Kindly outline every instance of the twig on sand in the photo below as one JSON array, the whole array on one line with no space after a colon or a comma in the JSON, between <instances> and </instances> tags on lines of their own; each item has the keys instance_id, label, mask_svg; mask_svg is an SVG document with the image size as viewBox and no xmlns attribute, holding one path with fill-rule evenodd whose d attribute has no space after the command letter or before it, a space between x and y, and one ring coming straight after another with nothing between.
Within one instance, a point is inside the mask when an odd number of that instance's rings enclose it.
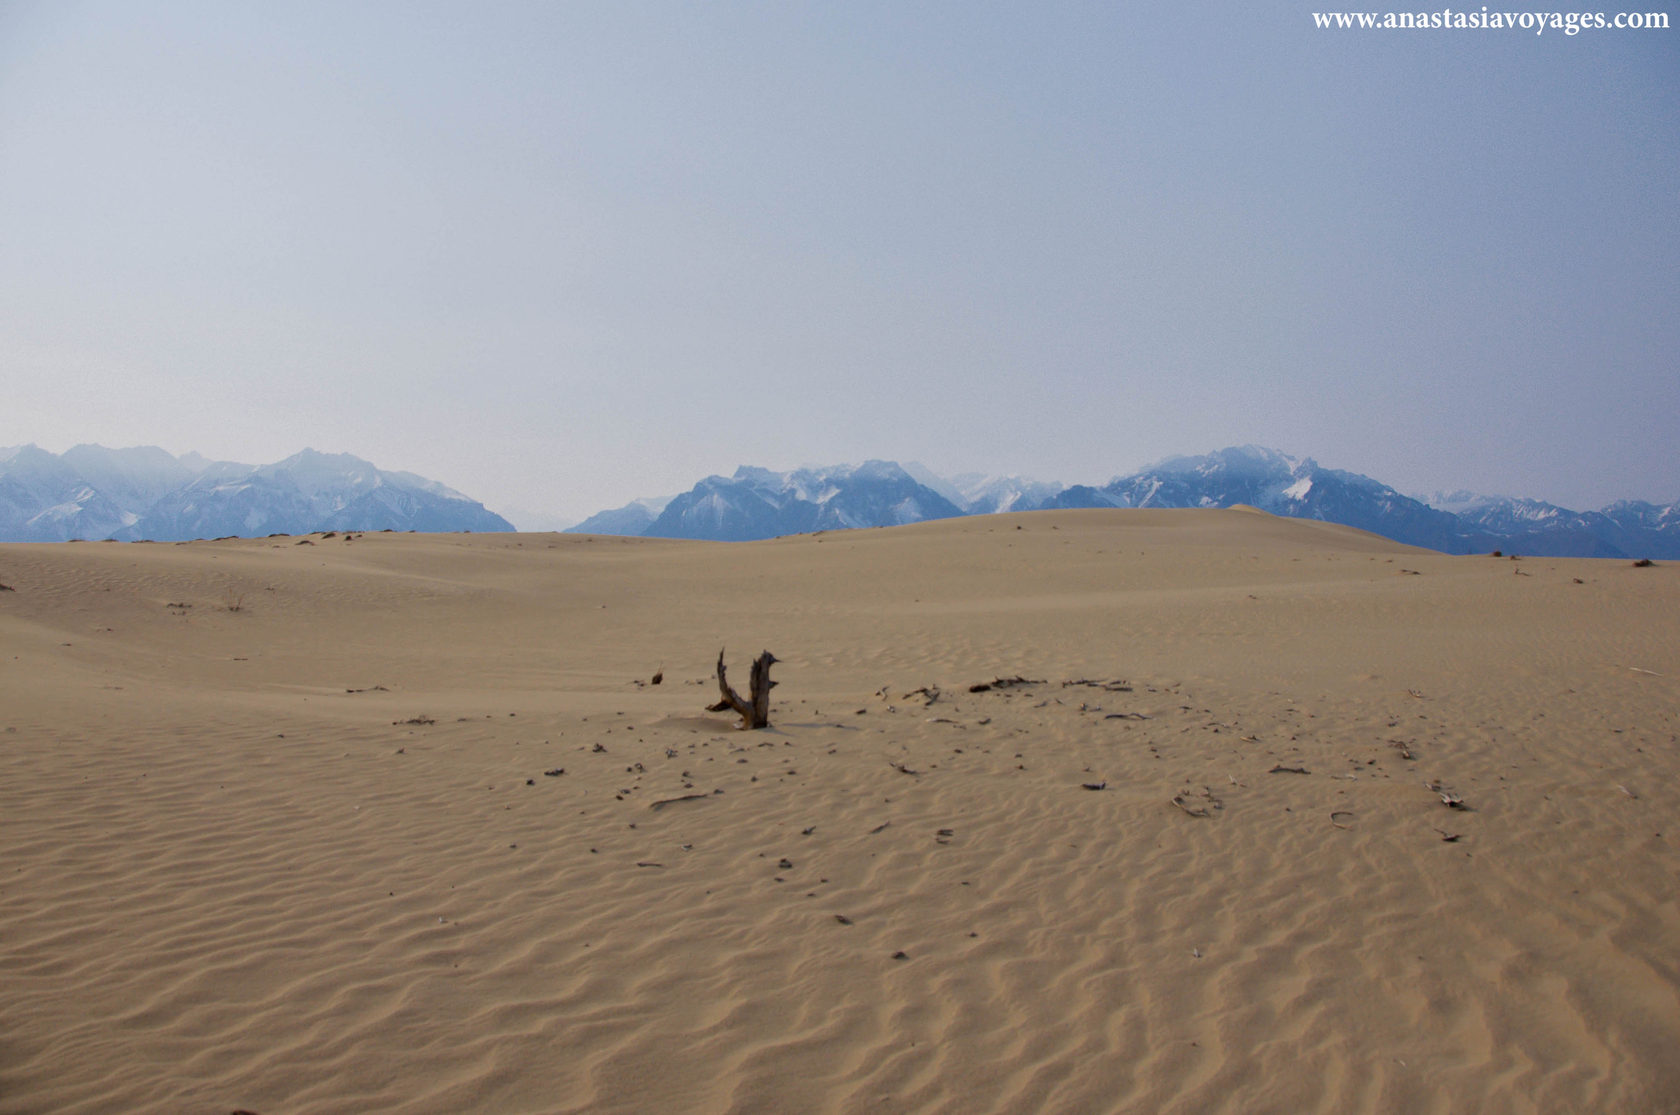
<instances>
[{"instance_id":1,"label":"twig on sand","mask_svg":"<svg viewBox=\"0 0 1680 1115\"><path fill-rule=\"evenodd\" d=\"M1467 808L1463 798L1444 786L1438 779L1424 782L1426 788L1439 795L1443 804L1455 809L1463 809Z\"/></svg>"},{"instance_id":2,"label":"twig on sand","mask_svg":"<svg viewBox=\"0 0 1680 1115\"><path fill-rule=\"evenodd\" d=\"M694 800L703 800L711 795L701 793L693 793L670 798L656 800L650 804L649 809L656 811L667 805Z\"/></svg>"},{"instance_id":3,"label":"twig on sand","mask_svg":"<svg viewBox=\"0 0 1680 1115\"><path fill-rule=\"evenodd\" d=\"M1171 803L1192 817L1208 817L1210 813L1207 807L1199 806L1194 806L1188 802L1183 794L1173 795Z\"/></svg>"},{"instance_id":4,"label":"twig on sand","mask_svg":"<svg viewBox=\"0 0 1680 1115\"><path fill-rule=\"evenodd\" d=\"M903 774L910 775L919 775L923 772L908 767L907 763L897 762L889 762L889 766Z\"/></svg>"},{"instance_id":5,"label":"twig on sand","mask_svg":"<svg viewBox=\"0 0 1680 1115\"><path fill-rule=\"evenodd\" d=\"M1632 672L1648 676L1661 677L1665 675L1650 670L1629 666L1621 666L1620 668L1626 669Z\"/></svg>"},{"instance_id":6,"label":"twig on sand","mask_svg":"<svg viewBox=\"0 0 1680 1115\"><path fill-rule=\"evenodd\" d=\"M1291 773L1305 775L1310 774L1310 770L1304 767L1295 767L1279 764L1269 769L1268 773Z\"/></svg>"},{"instance_id":7,"label":"twig on sand","mask_svg":"<svg viewBox=\"0 0 1680 1115\"><path fill-rule=\"evenodd\" d=\"M1449 833L1445 830L1437 828L1432 829L1440 834L1443 842L1457 842L1462 839L1462 834L1453 833Z\"/></svg>"},{"instance_id":8,"label":"twig on sand","mask_svg":"<svg viewBox=\"0 0 1680 1115\"><path fill-rule=\"evenodd\" d=\"M971 694L997 689L1044 684L1042 679L1035 680L1023 678L1021 675L1009 678L999 677L988 683L980 683L969 686L968 690Z\"/></svg>"},{"instance_id":9,"label":"twig on sand","mask_svg":"<svg viewBox=\"0 0 1680 1115\"><path fill-rule=\"evenodd\" d=\"M1210 788L1204 787L1200 794L1193 797L1190 790L1186 789L1173 797L1170 802L1187 814L1194 817L1210 817L1213 811L1222 810L1223 804L1212 792ZM1194 797L1202 798L1202 803L1194 802Z\"/></svg>"}]
</instances>

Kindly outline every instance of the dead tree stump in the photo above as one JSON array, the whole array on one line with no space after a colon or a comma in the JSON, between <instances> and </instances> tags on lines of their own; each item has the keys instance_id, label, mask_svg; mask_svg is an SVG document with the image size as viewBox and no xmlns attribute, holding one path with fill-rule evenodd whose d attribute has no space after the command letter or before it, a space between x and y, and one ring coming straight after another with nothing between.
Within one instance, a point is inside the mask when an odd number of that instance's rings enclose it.
<instances>
[{"instance_id":1,"label":"dead tree stump","mask_svg":"<svg viewBox=\"0 0 1680 1115\"><path fill-rule=\"evenodd\" d=\"M724 651L720 649L716 673L722 699L717 703L708 707L708 711L718 712L732 710L742 717L741 730L768 727L769 690L777 684L769 678L770 666L778 660L766 649L752 663L750 675L750 700L745 700L727 683Z\"/></svg>"}]
</instances>

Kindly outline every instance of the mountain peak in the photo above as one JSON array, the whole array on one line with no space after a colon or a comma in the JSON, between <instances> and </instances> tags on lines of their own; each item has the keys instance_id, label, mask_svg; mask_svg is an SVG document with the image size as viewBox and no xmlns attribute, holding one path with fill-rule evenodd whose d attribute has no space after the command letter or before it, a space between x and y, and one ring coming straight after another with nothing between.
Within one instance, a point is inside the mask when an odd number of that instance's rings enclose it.
<instances>
[{"instance_id":1,"label":"mountain peak","mask_svg":"<svg viewBox=\"0 0 1680 1115\"><path fill-rule=\"evenodd\" d=\"M1147 467L1144 472L1169 473L1207 473L1223 471L1241 475L1259 475L1271 473L1297 475L1315 470L1319 467L1311 458L1296 457L1276 450L1250 444L1237 447L1231 447L1196 456L1175 456Z\"/></svg>"}]
</instances>

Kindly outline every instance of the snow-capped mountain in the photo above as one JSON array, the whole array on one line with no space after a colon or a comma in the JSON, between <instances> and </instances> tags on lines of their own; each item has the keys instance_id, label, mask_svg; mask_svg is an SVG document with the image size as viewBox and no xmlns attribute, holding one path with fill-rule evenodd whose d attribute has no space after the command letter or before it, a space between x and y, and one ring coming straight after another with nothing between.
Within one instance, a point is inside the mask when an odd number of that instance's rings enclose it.
<instances>
[{"instance_id":1,"label":"snow-capped mountain","mask_svg":"<svg viewBox=\"0 0 1680 1115\"><path fill-rule=\"evenodd\" d=\"M743 465L732 477L709 476L688 492L671 498L647 526L636 532L647 536L738 541L820 530L901 524L964 515L964 510L942 495L920 483L895 462L868 461L862 465L801 469L783 473ZM597 516L572 529L577 533L597 529L604 516ZM603 515L627 515L635 505Z\"/></svg>"},{"instance_id":2,"label":"snow-capped mountain","mask_svg":"<svg viewBox=\"0 0 1680 1115\"><path fill-rule=\"evenodd\" d=\"M86 444L76 446L62 454L60 459L83 480L127 514L137 517L168 492L200 475L211 463L195 454L177 458L158 447L110 449L97 445Z\"/></svg>"},{"instance_id":3,"label":"snow-capped mountain","mask_svg":"<svg viewBox=\"0 0 1680 1115\"><path fill-rule=\"evenodd\" d=\"M1039 508L1046 505L1064 490L1062 484L1038 481L1016 476L999 476L970 473L953 477L951 483L958 495L953 501L970 514L995 513Z\"/></svg>"},{"instance_id":4,"label":"snow-capped mountain","mask_svg":"<svg viewBox=\"0 0 1680 1115\"><path fill-rule=\"evenodd\" d=\"M1680 557L1680 502L1664 506L1642 501L1618 501L1598 511L1577 512L1537 500L1454 491L1430 493L1422 498L1432 506L1453 512L1464 522L1504 539L1505 549L1537 555L1619 557L1623 556Z\"/></svg>"},{"instance_id":5,"label":"snow-capped mountain","mask_svg":"<svg viewBox=\"0 0 1680 1115\"><path fill-rule=\"evenodd\" d=\"M138 516L95 486L72 463L32 445L0 450L0 539L20 541L62 541L74 537L106 537L132 523Z\"/></svg>"},{"instance_id":6,"label":"snow-capped mountain","mask_svg":"<svg viewBox=\"0 0 1680 1115\"><path fill-rule=\"evenodd\" d=\"M312 532L318 530L512 531L512 525L462 494L411 473L385 471L348 454L329 455L307 449L283 461L261 466L209 461L193 453L179 458L154 447L115 450L84 444L58 456L32 446L0 451L0 541L65 541L73 538L175 541L194 538Z\"/></svg>"},{"instance_id":7,"label":"snow-capped mountain","mask_svg":"<svg viewBox=\"0 0 1680 1115\"><path fill-rule=\"evenodd\" d=\"M1310 458L1297 457L1254 446L1243 446L1196 457L1176 457L1110 483L1101 490L1122 507L1226 507L1242 503L1282 516L1316 519L1357 527L1411 544L1451 552L1475 552L1484 542L1473 530L1467 537L1458 520L1371 478L1354 473L1323 468Z\"/></svg>"},{"instance_id":8,"label":"snow-capped mountain","mask_svg":"<svg viewBox=\"0 0 1680 1115\"><path fill-rule=\"evenodd\" d=\"M1314 460L1246 445L1200 456L1171 458L1101 486L1061 484L972 474L944 480L921 466L872 461L860 467L806 468L783 474L742 465L732 477L709 476L690 491L670 499L659 513L635 504L590 518L573 531L737 541L824 529L886 525L959 515L1061 508L1176 508L1250 505L1281 516L1316 519L1353 526L1406 543L1453 553L1485 552L1497 548L1530 555L1680 558L1680 504L1617 503L1599 512L1575 512L1539 502L1453 492L1418 500L1367 476L1323 467Z\"/></svg>"},{"instance_id":9,"label":"snow-capped mountain","mask_svg":"<svg viewBox=\"0 0 1680 1115\"><path fill-rule=\"evenodd\" d=\"M1664 506L1642 501L1616 501L1602 510L1603 522L1595 524L1595 534L1624 554L1637 554L1653 557L1680 558L1680 500Z\"/></svg>"},{"instance_id":10,"label":"snow-capped mountain","mask_svg":"<svg viewBox=\"0 0 1680 1115\"><path fill-rule=\"evenodd\" d=\"M1510 534L1529 530L1544 529L1563 521L1580 519L1582 514L1541 501L1523 498L1485 495L1460 490L1448 493L1431 493L1420 497L1423 502L1436 509L1450 512L1465 521L1474 523L1497 533Z\"/></svg>"},{"instance_id":11,"label":"snow-capped mountain","mask_svg":"<svg viewBox=\"0 0 1680 1115\"><path fill-rule=\"evenodd\" d=\"M1423 497L1424 502L1440 510L1452 512L1464 525L1502 540L1503 547L1514 552L1545 556L1584 556L1605 557L1626 556L1620 547L1608 540L1617 528L1604 512L1576 512L1534 499L1483 495L1460 490L1448 493L1436 492ZM1639 548L1632 536L1622 539Z\"/></svg>"}]
</instances>

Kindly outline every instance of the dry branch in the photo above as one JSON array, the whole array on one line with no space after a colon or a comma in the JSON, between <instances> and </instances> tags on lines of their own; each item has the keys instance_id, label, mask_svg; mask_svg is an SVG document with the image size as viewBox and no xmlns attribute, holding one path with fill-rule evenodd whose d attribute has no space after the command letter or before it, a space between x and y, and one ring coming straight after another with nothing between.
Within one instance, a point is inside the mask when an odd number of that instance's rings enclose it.
<instances>
[{"instance_id":1,"label":"dry branch","mask_svg":"<svg viewBox=\"0 0 1680 1115\"><path fill-rule=\"evenodd\" d=\"M1028 679L1019 676L1008 678L999 677L988 683L978 683L967 688L970 693L976 693L1018 686L1028 686L1044 684L1043 679L1037 680Z\"/></svg>"},{"instance_id":2,"label":"dry branch","mask_svg":"<svg viewBox=\"0 0 1680 1115\"><path fill-rule=\"evenodd\" d=\"M742 717L741 729L754 729L768 727L769 692L777 683L769 679L770 666L778 660L766 649L752 663L750 675L750 701L744 700L727 682L724 652L721 648L715 671L722 699L718 703L708 707L708 711L721 711L732 710Z\"/></svg>"}]
</instances>

